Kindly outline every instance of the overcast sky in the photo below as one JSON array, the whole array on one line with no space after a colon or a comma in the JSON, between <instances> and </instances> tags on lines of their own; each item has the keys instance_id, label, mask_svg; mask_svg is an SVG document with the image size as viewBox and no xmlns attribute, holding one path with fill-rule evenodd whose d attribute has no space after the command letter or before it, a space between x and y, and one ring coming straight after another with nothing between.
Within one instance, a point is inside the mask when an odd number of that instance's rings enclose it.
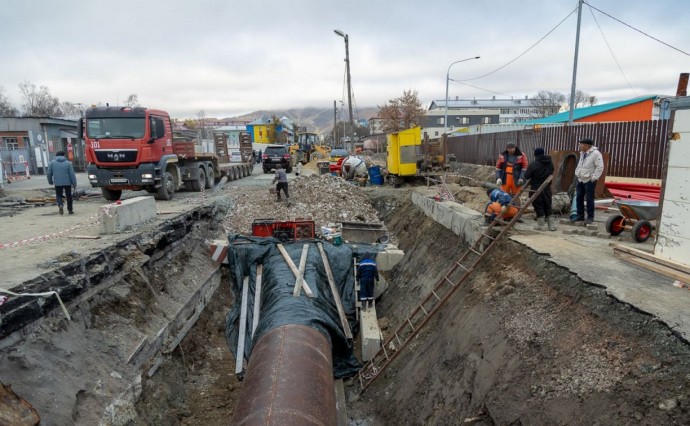
<instances>
[{"instance_id":1,"label":"overcast sky","mask_svg":"<svg viewBox=\"0 0 690 426\"><path fill-rule=\"evenodd\" d=\"M187 0L61 0L0 0L0 85L16 107L22 108L18 84L26 80L46 87L63 102L116 104L134 92L142 105L167 110L176 118L193 117L202 109L208 117L229 117L257 110L307 107L332 108L334 100L347 103L344 39L333 33L338 28L349 35L353 104L357 108L378 106L410 89L416 91L424 104L445 98L446 73L451 62L479 55L481 59L454 64L449 78L466 81L494 71L527 50L577 7L577 0L354 0ZM675 94L679 72L690 72L690 57L647 37L583 5L577 88L596 96L601 103L650 94ZM449 98L531 97L541 89L570 93L577 17L575 12L532 50L494 74L467 82L481 89L450 81ZM686 0L588 0L590 4L684 52L690 52L690 9Z\"/></svg>"}]
</instances>

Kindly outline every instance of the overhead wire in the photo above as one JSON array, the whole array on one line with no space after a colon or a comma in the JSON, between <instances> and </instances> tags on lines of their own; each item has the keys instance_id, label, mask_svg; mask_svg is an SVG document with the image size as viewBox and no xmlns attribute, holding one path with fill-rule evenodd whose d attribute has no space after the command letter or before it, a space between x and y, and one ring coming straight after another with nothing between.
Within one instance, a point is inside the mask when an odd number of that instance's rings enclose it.
<instances>
[{"instance_id":1,"label":"overhead wire","mask_svg":"<svg viewBox=\"0 0 690 426\"><path fill-rule=\"evenodd\" d=\"M587 3L587 5L594 20L610 53L627 84L634 96L637 96L637 94L633 88L615 55L601 27L593 11L592 6Z\"/></svg>"},{"instance_id":2,"label":"overhead wire","mask_svg":"<svg viewBox=\"0 0 690 426\"><path fill-rule=\"evenodd\" d=\"M578 10L575 8L555 26L531 46L516 57L500 67L488 73L469 79L457 80L457 82L466 81L470 81L480 79L486 77L495 73L506 67L514 62L523 56L535 47L542 41L547 37L554 31L574 13Z\"/></svg>"},{"instance_id":3,"label":"overhead wire","mask_svg":"<svg viewBox=\"0 0 690 426\"><path fill-rule=\"evenodd\" d=\"M585 1L584 3L588 5L589 7L594 9L601 13L638 32L666 46L690 57L690 53L686 52L667 43L643 31L636 28L631 25L626 23L619 19L601 10Z\"/></svg>"},{"instance_id":4,"label":"overhead wire","mask_svg":"<svg viewBox=\"0 0 690 426\"><path fill-rule=\"evenodd\" d=\"M490 93L506 96L513 98L515 96L499 92L498 92L487 89L470 84L460 80L448 79L452 81L471 87Z\"/></svg>"}]
</instances>

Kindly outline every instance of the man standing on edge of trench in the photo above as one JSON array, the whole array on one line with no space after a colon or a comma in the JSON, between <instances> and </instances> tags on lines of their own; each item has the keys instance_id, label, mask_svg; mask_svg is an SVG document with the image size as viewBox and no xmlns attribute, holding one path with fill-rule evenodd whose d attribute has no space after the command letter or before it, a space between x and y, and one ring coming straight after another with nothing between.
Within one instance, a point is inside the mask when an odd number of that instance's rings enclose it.
<instances>
[{"instance_id":1,"label":"man standing on edge of trench","mask_svg":"<svg viewBox=\"0 0 690 426\"><path fill-rule=\"evenodd\" d=\"M526 157L519 149L514 142L509 142L506 146L506 151L500 154L496 166L496 184L501 187L502 191L507 193L512 197L519 192L519 188L524 182L524 173L528 166L528 162Z\"/></svg>"}]
</instances>

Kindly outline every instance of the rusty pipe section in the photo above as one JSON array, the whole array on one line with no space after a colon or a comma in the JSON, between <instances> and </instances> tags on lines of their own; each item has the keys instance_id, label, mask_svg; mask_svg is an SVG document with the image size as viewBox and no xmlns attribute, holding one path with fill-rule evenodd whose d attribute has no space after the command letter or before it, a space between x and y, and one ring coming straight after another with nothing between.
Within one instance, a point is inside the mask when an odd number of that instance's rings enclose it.
<instances>
[{"instance_id":1,"label":"rusty pipe section","mask_svg":"<svg viewBox=\"0 0 690 426\"><path fill-rule=\"evenodd\" d=\"M333 375L332 354L329 341L318 331L309 327L300 325L284 325L270 331L260 339L252 351L243 382L239 399L230 424L251 426L258 425L337 425L335 392Z\"/></svg>"}]
</instances>

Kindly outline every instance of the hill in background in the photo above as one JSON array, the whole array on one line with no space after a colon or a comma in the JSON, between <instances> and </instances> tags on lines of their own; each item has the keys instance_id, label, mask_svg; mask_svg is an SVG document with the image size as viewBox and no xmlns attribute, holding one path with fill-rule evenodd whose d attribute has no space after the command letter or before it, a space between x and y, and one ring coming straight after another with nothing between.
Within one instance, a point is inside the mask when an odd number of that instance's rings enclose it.
<instances>
[{"instance_id":1,"label":"hill in background","mask_svg":"<svg viewBox=\"0 0 690 426\"><path fill-rule=\"evenodd\" d=\"M261 110L239 116L222 119L232 121L253 121L262 117L269 117L275 116L279 118L286 117L293 121L297 125L307 127L307 131L321 134L331 132L333 128L334 120L333 109L323 109L311 107L305 108L296 108L285 110ZM378 115L378 107L370 107L368 108L362 108L354 112L355 119L364 119L368 120ZM344 115L347 116L347 110Z\"/></svg>"}]
</instances>

